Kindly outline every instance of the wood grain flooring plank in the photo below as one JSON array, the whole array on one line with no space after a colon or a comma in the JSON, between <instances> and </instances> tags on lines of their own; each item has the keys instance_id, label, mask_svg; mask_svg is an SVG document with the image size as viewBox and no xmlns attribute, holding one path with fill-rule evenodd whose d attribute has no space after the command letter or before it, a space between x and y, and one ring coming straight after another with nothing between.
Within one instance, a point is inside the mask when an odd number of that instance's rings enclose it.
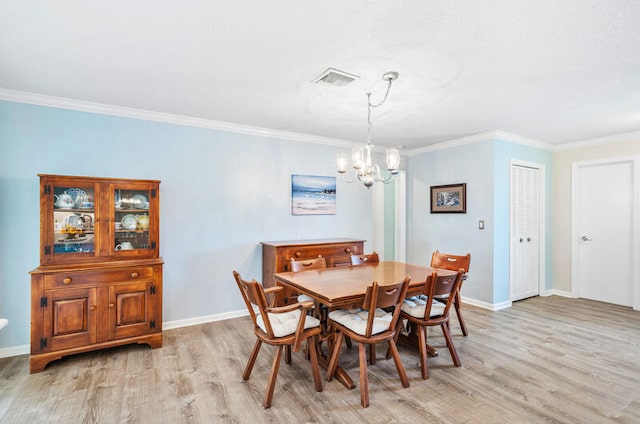
<instances>
[{"instance_id":1,"label":"wood grain flooring plank","mask_svg":"<svg viewBox=\"0 0 640 424\"><path fill-rule=\"evenodd\" d=\"M336 381L324 382L324 392L315 392L310 365L302 352L294 353L292 365L281 364L271 409L261 408L274 351L270 346L263 346L249 381L242 381L241 376L255 339L249 318L245 317L165 331L163 348L153 350L143 345L132 345L72 356L52 363L41 373L29 375L27 356L0 359L0 423L257 423L391 423L395 422L456 423L639 423L640 416L640 312L623 307L586 300L549 296L515 302L511 308L495 312L464 306L469 336L463 337L456 319L451 324L454 341L462 362L462 368L454 367L439 328L429 332L429 342L440 349L439 357L429 358L430 378L422 381L417 350L400 344L399 350L410 381L410 388L402 387L392 360L385 360L381 346L376 364L369 367L370 408L361 409L358 388L348 390ZM340 364L357 380L358 371L358 347L343 348Z\"/></svg>"}]
</instances>

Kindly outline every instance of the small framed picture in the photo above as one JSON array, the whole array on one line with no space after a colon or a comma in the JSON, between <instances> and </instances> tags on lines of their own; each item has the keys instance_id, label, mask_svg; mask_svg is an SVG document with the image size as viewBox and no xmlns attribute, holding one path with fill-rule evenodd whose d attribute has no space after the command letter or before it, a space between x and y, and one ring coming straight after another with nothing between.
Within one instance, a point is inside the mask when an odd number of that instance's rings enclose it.
<instances>
[{"instance_id":1,"label":"small framed picture","mask_svg":"<svg viewBox=\"0 0 640 424\"><path fill-rule=\"evenodd\" d=\"M435 186L431 186L430 190L431 198L431 213L466 213L466 183L458 183L460 184L455 184Z\"/></svg>"}]
</instances>

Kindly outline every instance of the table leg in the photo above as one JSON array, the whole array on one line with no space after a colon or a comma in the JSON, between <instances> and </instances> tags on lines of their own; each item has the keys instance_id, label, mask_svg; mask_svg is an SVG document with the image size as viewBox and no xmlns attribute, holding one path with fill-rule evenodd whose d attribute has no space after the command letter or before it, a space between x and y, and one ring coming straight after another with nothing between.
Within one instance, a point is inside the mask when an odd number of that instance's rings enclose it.
<instances>
[{"instance_id":1,"label":"table leg","mask_svg":"<svg viewBox=\"0 0 640 424\"><path fill-rule=\"evenodd\" d=\"M331 352L333 348L335 348L333 341L333 335L325 332L321 338L321 342L326 341L327 346L328 354L325 354L322 350L320 343L318 349L318 360L321 367L328 370L329 361ZM347 388L351 390L351 389L355 388L355 384L346 371L338 364L338 365L334 374L334 378L337 380Z\"/></svg>"}]
</instances>

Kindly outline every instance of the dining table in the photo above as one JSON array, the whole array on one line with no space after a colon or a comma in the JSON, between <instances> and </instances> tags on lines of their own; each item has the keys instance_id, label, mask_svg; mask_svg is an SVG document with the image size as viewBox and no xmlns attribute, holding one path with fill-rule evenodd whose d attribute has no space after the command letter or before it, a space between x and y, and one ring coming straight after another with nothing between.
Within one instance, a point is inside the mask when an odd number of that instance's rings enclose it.
<instances>
[{"instance_id":1,"label":"dining table","mask_svg":"<svg viewBox=\"0 0 640 424\"><path fill-rule=\"evenodd\" d=\"M407 295L421 294L425 282L434 270L430 267L394 261L382 261L377 263L369 263L365 265L333 267L296 272L282 272L274 274L274 278L277 284L288 288L311 297L317 305L325 305L329 310L342 307L361 307L364 301L366 290L374 281L383 286L402 282L407 275L411 278ZM339 366L334 377L351 390L355 386L351 378L342 368ZM326 368L328 361L327 355L320 352L319 358L320 364ZM456 273L452 270L437 269L439 273L445 275Z\"/></svg>"}]
</instances>

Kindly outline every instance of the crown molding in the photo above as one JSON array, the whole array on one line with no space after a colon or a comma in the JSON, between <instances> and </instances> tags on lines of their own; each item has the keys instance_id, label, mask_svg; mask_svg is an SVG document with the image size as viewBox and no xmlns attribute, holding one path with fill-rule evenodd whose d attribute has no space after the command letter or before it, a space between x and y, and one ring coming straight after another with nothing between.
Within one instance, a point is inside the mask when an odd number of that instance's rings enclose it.
<instances>
[{"instance_id":1,"label":"crown molding","mask_svg":"<svg viewBox=\"0 0 640 424\"><path fill-rule=\"evenodd\" d=\"M509 142L523 145L544 150L553 151L556 146L543 142L500 130L493 130L476 134L431 145L411 150L407 152L407 156L412 156L440 150L443 150L470 144L485 141L490 141L498 139Z\"/></svg>"},{"instance_id":2,"label":"crown molding","mask_svg":"<svg viewBox=\"0 0 640 424\"><path fill-rule=\"evenodd\" d=\"M261 137L284 140L319 144L344 148L350 148L362 144L357 142L294 132L264 128L240 124L172 114L72 99L7 89L0 87L0 100L106 115L192 127L202 128ZM576 149L610 143L640 139L640 131L554 145L500 130L492 130L431 145L400 152L402 156L412 156L456 147L479 142L499 139L505 141L551 151L560 151ZM384 152L384 147L374 147L375 152Z\"/></svg>"},{"instance_id":3,"label":"crown molding","mask_svg":"<svg viewBox=\"0 0 640 424\"><path fill-rule=\"evenodd\" d=\"M480 133L431 145L426 146L410 150L406 152L406 156L413 156L440 150L443 150L465 145L485 141L493 140L495 137L495 131L488 131L486 132Z\"/></svg>"},{"instance_id":4,"label":"crown molding","mask_svg":"<svg viewBox=\"0 0 640 424\"><path fill-rule=\"evenodd\" d=\"M251 126L240 124L172 114L98 103L19 91L0 88L0 100L85 112L141 120L159 122L191 127L210 129L261 137L326 145L350 148L357 143L350 141L286 131Z\"/></svg>"},{"instance_id":5,"label":"crown molding","mask_svg":"<svg viewBox=\"0 0 640 424\"><path fill-rule=\"evenodd\" d=\"M548 151L554 151L558 146L549 143L526 137L500 130L495 130L495 138L505 141L522 145Z\"/></svg>"},{"instance_id":6,"label":"crown molding","mask_svg":"<svg viewBox=\"0 0 640 424\"><path fill-rule=\"evenodd\" d=\"M572 150L618 142L633 141L640 141L640 131L631 132L602 137L589 139L557 145L555 151L563 151Z\"/></svg>"}]
</instances>

